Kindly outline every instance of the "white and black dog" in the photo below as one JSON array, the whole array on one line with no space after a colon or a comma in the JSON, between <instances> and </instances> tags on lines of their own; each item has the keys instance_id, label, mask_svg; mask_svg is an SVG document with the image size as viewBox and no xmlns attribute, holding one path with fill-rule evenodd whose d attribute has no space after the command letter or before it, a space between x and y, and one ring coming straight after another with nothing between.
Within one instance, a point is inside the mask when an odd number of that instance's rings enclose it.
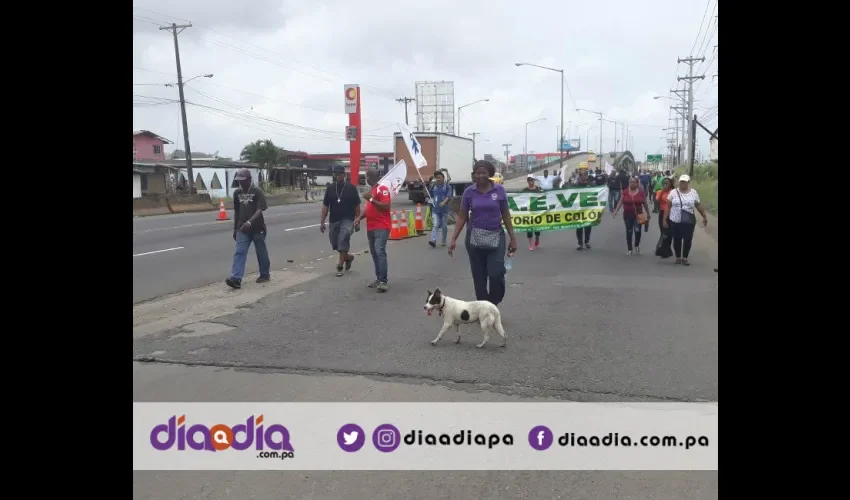
<instances>
[{"instance_id":1,"label":"white and black dog","mask_svg":"<svg viewBox=\"0 0 850 500\"><path fill-rule=\"evenodd\" d=\"M434 346L453 325L458 336L455 343L459 343L461 336L459 330L460 324L479 323L484 337L481 343L475 346L481 348L486 344L490 337L490 329L493 328L502 338L502 347L506 346L505 332L501 322L501 315L497 306L488 301L476 301L468 302L459 300L443 295L438 287L434 292L428 291L428 296L424 308L429 317L435 309L444 317L444 322L436 338L430 342Z\"/></svg>"}]
</instances>

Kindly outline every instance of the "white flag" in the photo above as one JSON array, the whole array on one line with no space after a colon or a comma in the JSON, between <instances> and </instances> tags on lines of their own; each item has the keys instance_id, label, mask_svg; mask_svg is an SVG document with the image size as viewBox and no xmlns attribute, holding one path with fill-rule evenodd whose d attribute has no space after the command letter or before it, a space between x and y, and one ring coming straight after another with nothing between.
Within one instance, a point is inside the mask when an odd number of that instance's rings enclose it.
<instances>
[{"instance_id":1,"label":"white flag","mask_svg":"<svg viewBox=\"0 0 850 500\"><path fill-rule=\"evenodd\" d=\"M399 124L399 128L403 139L412 158L413 162L417 169L421 169L427 165L427 161L422 153L421 146L418 140L411 129L405 124Z\"/></svg>"},{"instance_id":2,"label":"white flag","mask_svg":"<svg viewBox=\"0 0 850 500\"><path fill-rule=\"evenodd\" d=\"M393 197L398 194L400 189L406 178L407 174L407 167L404 160L400 160L382 179L378 182L378 185L382 185L388 188Z\"/></svg>"},{"instance_id":3,"label":"white flag","mask_svg":"<svg viewBox=\"0 0 850 500\"><path fill-rule=\"evenodd\" d=\"M606 175L610 175L612 171L613 173L614 167L609 164L606 159L604 170L604 171Z\"/></svg>"}]
</instances>

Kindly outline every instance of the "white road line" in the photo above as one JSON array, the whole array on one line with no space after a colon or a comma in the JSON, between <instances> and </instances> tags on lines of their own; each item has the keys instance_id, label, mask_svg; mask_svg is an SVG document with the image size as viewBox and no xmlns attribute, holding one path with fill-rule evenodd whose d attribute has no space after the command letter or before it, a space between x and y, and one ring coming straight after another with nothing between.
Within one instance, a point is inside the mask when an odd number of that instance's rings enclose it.
<instances>
[{"instance_id":1,"label":"white road line","mask_svg":"<svg viewBox=\"0 0 850 500\"><path fill-rule=\"evenodd\" d=\"M290 228L285 229L286 232L291 231L305 229L312 228L320 226L320 224L314 224L312 225L304 226L300 227Z\"/></svg>"},{"instance_id":2,"label":"white road line","mask_svg":"<svg viewBox=\"0 0 850 500\"><path fill-rule=\"evenodd\" d=\"M222 222L232 222L232 219L225 221L219 221L215 220L213 221L189 224L169 227L148 229L144 230L134 231L133 234L139 234L160 231L193 227L215 224L223 225ZM279 217L289 215L296 215L301 214L310 213L313 211L299 211L297 212L293 212L274 214L264 214L264 218L269 219L267 218Z\"/></svg>"},{"instance_id":3,"label":"white road line","mask_svg":"<svg viewBox=\"0 0 850 500\"><path fill-rule=\"evenodd\" d=\"M165 252L178 250L186 248L184 247L173 247L175 248L171 248L154 251L137 254L134 254L133 257L142 256L160 253Z\"/></svg>"}]
</instances>

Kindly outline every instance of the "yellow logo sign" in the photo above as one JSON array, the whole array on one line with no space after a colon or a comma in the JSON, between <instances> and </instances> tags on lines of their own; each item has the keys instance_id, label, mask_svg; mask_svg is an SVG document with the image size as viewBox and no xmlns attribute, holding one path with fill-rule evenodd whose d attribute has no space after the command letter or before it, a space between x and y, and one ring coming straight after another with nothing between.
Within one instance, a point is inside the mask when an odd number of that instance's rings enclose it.
<instances>
[{"instance_id":1,"label":"yellow logo sign","mask_svg":"<svg viewBox=\"0 0 850 500\"><path fill-rule=\"evenodd\" d=\"M350 88L346 90L346 98L351 101L352 101L356 100L357 94L357 89L355 88Z\"/></svg>"}]
</instances>

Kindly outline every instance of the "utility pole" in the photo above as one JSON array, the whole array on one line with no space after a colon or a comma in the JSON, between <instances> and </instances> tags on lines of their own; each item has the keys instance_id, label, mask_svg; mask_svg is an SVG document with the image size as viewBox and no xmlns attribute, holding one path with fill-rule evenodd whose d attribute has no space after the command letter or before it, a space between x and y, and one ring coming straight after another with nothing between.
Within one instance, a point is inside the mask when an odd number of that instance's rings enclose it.
<instances>
[{"instance_id":1,"label":"utility pole","mask_svg":"<svg viewBox=\"0 0 850 500\"><path fill-rule=\"evenodd\" d=\"M686 117L687 121L687 128L690 134L694 130L692 118L693 116L693 80L701 80L705 78L705 75L694 76L693 74L694 64L698 62L704 62L706 58L702 57L699 58L689 57L687 58L678 58L678 63L687 63L689 67L688 76L682 77L677 77L677 81L687 81L688 87L687 91L688 95L687 106L688 109ZM688 139L689 147L692 147L694 143L694 139L690 137ZM692 159L693 153L691 150L690 156Z\"/></svg>"},{"instance_id":2,"label":"utility pole","mask_svg":"<svg viewBox=\"0 0 850 500\"><path fill-rule=\"evenodd\" d=\"M510 150L509 148L513 145L509 143L502 144L503 147L505 147L505 156L506 160L505 161L506 165L507 165L509 161L509 156Z\"/></svg>"},{"instance_id":3,"label":"utility pole","mask_svg":"<svg viewBox=\"0 0 850 500\"><path fill-rule=\"evenodd\" d=\"M395 100L398 102L404 104L405 112L405 121L406 125L409 125L408 116L408 103L409 103L416 100L415 99L411 97L403 97Z\"/></svg>"},{"instance_id":4,"label":"utility pole","mask_svg":"<svg viewBox=\"0 0 850 500\"><path fill-rule=\"evenodd\" d=\"M195 188L192 164L191 151L187 121L182 75L182 71L179 51L178 34L187 28L192 27L192 24L178 25L172 22L171 26L164 26L159 28L159 30L166 30L172 32L173 36L178 82L178 87L185 147L186 157L186 164L189 188L191 194L196 193Z\"/></svg>"},{"instance_id":5,"label":"utility pole","mask_svg":"<svg viewBox=\"0 0 850 500\"><path fill-rule=\"evenodd\" d=\"M474 133L469 133L468 135L472 136L473 144L473 159L475 162L476 158L475 150L476 148L476 136L481 134L477 132L472 132Z\"/></svg>"}]
</instances>

